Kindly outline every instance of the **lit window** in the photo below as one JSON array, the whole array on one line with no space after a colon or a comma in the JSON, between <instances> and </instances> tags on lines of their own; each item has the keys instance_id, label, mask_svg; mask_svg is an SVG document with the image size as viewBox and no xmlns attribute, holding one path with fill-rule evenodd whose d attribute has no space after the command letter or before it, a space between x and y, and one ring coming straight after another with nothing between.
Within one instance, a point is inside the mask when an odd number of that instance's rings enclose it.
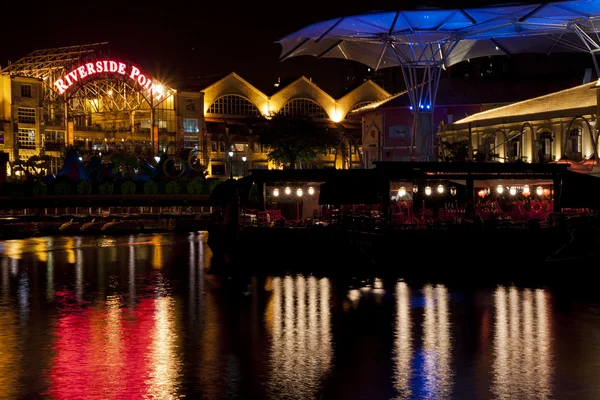
<instances>
[{"instance_id":1,"label":"lit window","mask_svg":"<svg viewBox=\"0 0 600 400\"><path fill-rule=\"evenodd\" d=\"M32 89L31 85L27 84L22 84L21 87L21 97L31 98L32 96Z\"/></svg>"},{"instance_id":2,"label":"lit window","mask_svg":"<svg viewBox=\"0 0 600 400\"><path fill-rule=\"evenodd\" d=\"M198 133L199 131L198 124L198 120L196 119L183 119L183 124L184 132L187 133Z\"/></svg>"},{"instance_id":3,"label":"lit window","mask_svg":"<svg viewBox=\"0 0 600 400\"><path fill-rule=\"evenodd\" d=\"M286 103L283 107L281 111L284 115L295 117L300 116L308 116L312 118L327 118L325 110L316 102L312 100L308 99L293 99Z\"/></svg>"},{"instance_id":4,"label":"lit window","mask_svg":"<svg viewBox=\"0 0 600 400\"><path fill-rule=\"evenodd\" d=\"M18 110L18 121L19 123L30 124L35 124L36 120L36 112L35 108L29 108L19 107Z\"/></svg>"},{"instance_id":5,"label":"lit window","mask_svg":"<svg viewBox=\"0 0 600 400\"><path fill-rule=\"evenodd\" d=\"M24 149L36 149L36 138L35 129L18 128L18 144L19 148Z\"/></svg>"},{"instance_id":6,"label":"lit window","mask_svg":"<svg viewBox=\"0 0 600 400\"><path fill-rule=\"evenodd\" d=\"M233 115L256 116L260 115L258 108L250 101L242 96L234 95L225 95L215 100L213 104L208 109L207 113L214 114Z\"/></svg>"}]
</instances>

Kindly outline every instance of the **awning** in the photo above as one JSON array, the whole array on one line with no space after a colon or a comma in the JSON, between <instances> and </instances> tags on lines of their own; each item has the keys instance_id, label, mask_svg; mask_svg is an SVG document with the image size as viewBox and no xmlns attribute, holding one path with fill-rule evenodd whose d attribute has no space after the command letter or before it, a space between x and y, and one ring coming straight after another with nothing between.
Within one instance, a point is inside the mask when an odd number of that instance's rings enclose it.
<instances>
[{"instance_id":1,"label":"awning","mask_svg":"<svg viewBox=\"0 0 600 400\"><path fill-rule=\"evenodd\" d=\"M225 123L225 120L223 118L205 117L205 122L220 123Z\"/></svg>"},{"instance_id":2,"label":"awning","mask_svg":"<svg viewBox=\"0 0 600 400\"><path fill-rule=\"evenodd\" d=\"M245 123L236 119L234 119L226 118L225 121L227 125L245 125Z\"/></svg>"},{"instance_id":3,"label":"awning","mask_svg":"<svg viewBox=\"0 0 600 400\"><path fill-rule=\"evenodd\" d=\"M355 124L343 123L341 124L344 129L355 130L361 130L362 128L361 124Z\"/></svg>"},{"instance_id":4,"label":"awning","mask_svg":"<svg viewBox=\"0 0 600 400\"><path fill-rule=\"evenodd\" d=\"M600 178L589 174L567 171L563 178L562 190L560 198L560 206L566 208L581 208L600 209Z\"/></svg>"},{"instance_id":5,"label":"awning","mask_svg":"<svg viewBox=\"0 0 600 400\"><path fill-rule=\"evenodd\" d=\"M377 190L377 179L363 179L351 176L335 178L320 185L319 205L363 204L377 204L379 201Z\"/></svg>"}]
</instances>

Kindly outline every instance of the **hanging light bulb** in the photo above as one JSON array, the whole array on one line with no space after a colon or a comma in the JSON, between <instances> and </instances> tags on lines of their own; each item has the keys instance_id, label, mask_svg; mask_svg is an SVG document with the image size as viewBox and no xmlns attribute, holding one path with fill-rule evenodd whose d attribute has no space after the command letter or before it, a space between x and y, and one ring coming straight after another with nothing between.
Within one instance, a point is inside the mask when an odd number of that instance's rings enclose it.
<instances>
[{"instance_id":1,"label":"hanging light bulb","mask_svg":"<svg viewBox=\"0 0 600 400\"><path fill-rule=\"evenodd\" d=\"M502 194L504 189L502 185L498 185L497 188L497 192L498 194Z\"/></svg>"},{"instance_id":2,"label":"hanging light bulb","mask_svg":"<svg viewBox=\"0 0 600 400\"><path fill-rule=\"evenodd\" d=\"M291 189L289 186L285 188L285 193L286 195L290 195L291 193Z\"/></svg>"},{"instance_id":3,"label":"hanging light bulb","mask_svg":"<svg viewBox=\"0 0 600 400\"><path fill-rule=\"evenodd\" d=\"M529 185L524 185L523 188L522 192L525 194L529 194L530 192L530 190Z\"/></svg>"},{"instance_id":4,"label":"hanging light bulb","mask_svg":"<svg viewBox=\"0 0 600 400\"><path fill-rule=\"evenodd\" d=\"M314 189L312 186L308 188L308 194L310 195L314 195L315 190Z\"/></svg>"},{"instance_id":5,"label":"hanging light bulb","mask_svg":"<svg viewBox=\"0 0 600 400\"><path fill-rule=\"evenodd\" d=\"M543 192L543 188L542 186L538 186L536 189L536 193L538 196L542 196Z\"/></svg>"},{"instance_id":6,"label":"hanging light bulb","mask_svg":"<svg viewBox=\"0 0 600 400\"><path fill-rule=\"evenodd\" d=\"M511 196L514 196L516 193L516 187L510 187L509 192Z\"/></svg>"},{"instance_id":7,"label":"hanging light bulb","mask_svg":"<svg viewBox=\"0 0 600 400\"><path fill-rule=\"evenodd\" d=\"M280 189L276 188L273 191L273 195L274 197L278 197L279 195L279 190Z\"/></svg>"},{"instance_id":8,"label":"hanging light bulb","mask_svg":"<svg viewBox=\"0 0 600 400\"><path fill-rule=\"evenodd\" d=\"M418 185L414 184L416 185L413 185L413 193L417 193L418 191Z\"/></svg>"},{"instance_id":9,"label":"hanging light bulb","mask_svg":"<svg viewBox=\"0 0 600 400\"><path fill-rule=\"evenodd\" d=\"M439 186L438 184L437 190L439 194L442 194L444 191L444 187L441 183Z\"/></svg>"},{"instance_id":10,"label":"hanging light bulb","mask_svg":"<svg viewBox=\"0 0 600 400\"><path fill-rule=\"evenodd\" d=\"M457 191L456 187L451 187L450 190L450 194L453 196L455 196L457 192Z\"/></svg>"},{"instance_id":11,"label":"hanging light bulb","mask_svg":"<svg viewBox=\"0 0 600 400\"><path fill-rule=\"evenodd\" d=\"M298 188L296 192L296 193L298 197L302 197L303 193L303 192L302 188Z\"/></svg>"},{"instance_id":12,"label":"hanging light bulb","mask_svg":"<svg viewBox=\"0 0 600 400\"><path fill-rule=\"evenodd\" d=\"M426 186L425 189L425 193L427 196L431 195L431 193L432 191L430 186Z\"/></svg>"},{"instance_id":13,"label":"hanging light bulb","mask_svg":"<svg viewBox=\"0 0 600 400\"><path fill-rule=\"evenodd\" d=\"M404 186L401 186L398 191L398 197L404 197L406 194L406 190Z\"/></svg>"}]
</instances>

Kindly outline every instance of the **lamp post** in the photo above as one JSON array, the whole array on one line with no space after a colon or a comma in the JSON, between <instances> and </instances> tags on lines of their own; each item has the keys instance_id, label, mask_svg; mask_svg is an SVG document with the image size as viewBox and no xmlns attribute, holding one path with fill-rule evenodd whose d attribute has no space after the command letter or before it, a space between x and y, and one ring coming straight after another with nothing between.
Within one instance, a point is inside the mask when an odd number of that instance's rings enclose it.
<instances>
[{"instance_id":1,"label":"lamp post","mask_svg":"<svg viewBox=\"0 0 600 400\"><path fill-rule=\"evenodd\" d=\"M242 163L243 169L242 174L245 178L246 174L246 164L247 158L244 154L244 156L242 156L242 161L243 165Z\"/></svg>"},{"instance_id":2,"label":"lamp post","mask_svg":"<svg viewBox=\"0 0 600 400\"><path fill-rule=\"evenodd\" d=\"M233 158L234 152L230 150L228 153L229 157L230 171L230 179L233 180Z\"/></svg>"}]
</instances>

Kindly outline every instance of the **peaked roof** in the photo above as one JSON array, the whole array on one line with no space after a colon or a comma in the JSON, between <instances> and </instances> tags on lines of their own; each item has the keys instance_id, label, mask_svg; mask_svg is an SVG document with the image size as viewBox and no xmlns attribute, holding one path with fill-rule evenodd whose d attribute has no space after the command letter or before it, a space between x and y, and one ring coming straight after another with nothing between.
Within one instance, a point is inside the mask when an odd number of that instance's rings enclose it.
<instances>
[{"instance_id":1,"label":"peaked roof","mask_svg":"<svg viewBox=\"0 0 600 400\"><path fill-rule=\"evenodd\" d=\"M506 117L508 116L512 117L551 112L558 110L579 109L589 107L595 107L597 103L596 94L592 89L596 87L596 83L585 84L529 99L474 114L461 120L456 121L453 125Z\"/></svg>"},{"instance_id":2,"label":"peaked roof","mask_svg":"<svg viewBox=\"0 0 600 400\"><path fill-rule=\"evenodd\" d=\"M342 96L339 100L340 100L350 95L364 86L371 86L373 87L385 96L388 97L390 96L390 93L389 93L381 87L372 81L372 80L368 79L355 87Z\"/></svg>"},{"instance_id":3,"label":"peaked roof","mask_svg":"<svg viewBox=\"0 0 600 400\"><path fill-rule=\"evenodd\" d=\"M207 90L225 80L229 78L233 78L238 80L249 87L253 90L261 95L262 97L267 98L267 96L261 91L240 76L234 72L231 72L212 84L202 89L203 91Z\"/></svg>"},{"instance_id":4,"label":"peaked roof","mask_svg":"<svg viewBox=\"0 0 600 400\"><path fill-rule=\"evenodd\" d=\"M302 75L297 79L293 81L287 85L283 87L277 92L272 96L274 96L275 95L286 88L291 87L294 85L298 84L300 82L304 82L308 84L316 89L321 93L332 101L335 102L335 100L331 95L326 92L313 82L307 78L305 77L307 76Z\"/></svg>"}]
</instances>

